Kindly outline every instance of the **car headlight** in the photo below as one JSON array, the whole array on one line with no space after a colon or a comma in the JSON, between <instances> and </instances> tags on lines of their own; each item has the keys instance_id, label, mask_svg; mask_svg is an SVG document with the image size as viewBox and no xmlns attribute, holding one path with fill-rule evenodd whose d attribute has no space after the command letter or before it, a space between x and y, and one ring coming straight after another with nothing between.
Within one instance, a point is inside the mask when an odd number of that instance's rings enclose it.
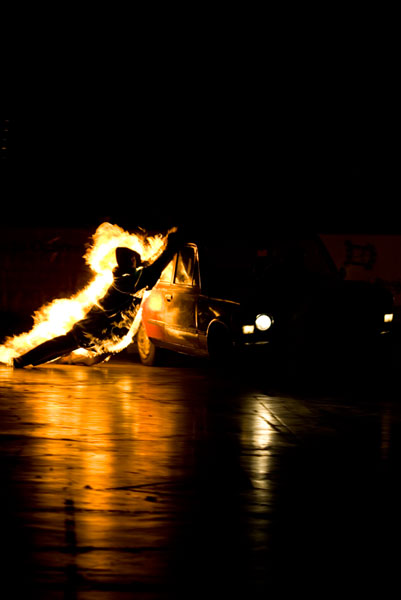
<instances>
[{"instance_id":1,"label":"car headlight","mask_svg":"<svg viewBox=\"0 0 401 600\"><path fill-rule=\"evenodd\" d=\"M266 314L258 314L255 320L255 324L256 328L260 331L264 331L268 330L271 326L273 321L272 320L270 316Z\"/></svg>"},{"instance_id":2,"label":"car headlight","mask_svg":"<svg viewBox=\"0 0 401 600\"><path fill-rule=\"evenodd\" d=\"M389 314L384 314L384 321L385 323L389 323L393 321L393 313L387 313Z\"/></svg>"}]
</instances>

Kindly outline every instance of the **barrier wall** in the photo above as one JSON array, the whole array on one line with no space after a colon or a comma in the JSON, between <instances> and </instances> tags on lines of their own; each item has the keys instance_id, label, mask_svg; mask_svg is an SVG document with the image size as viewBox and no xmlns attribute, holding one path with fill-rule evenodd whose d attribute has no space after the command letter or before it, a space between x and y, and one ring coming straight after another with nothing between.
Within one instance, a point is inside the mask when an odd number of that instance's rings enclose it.
<instances>
[{"instance_id":1,"label":"barrier wall","mask_svg":"<svg viewBox=\"0 0 401 600\"><path fill-rule=\"evenodd\" d=\"M379 282L393 293L395 306L399 314L401 310L401 235L344 235L333 234L320 236L337 267L344 269L345 279Z\"/></svg>"},{"instance_id":2,"label":"barrier wall","mask_svg":"<svg viewBox=\"0 0 401 600\"><path fill-rule=\"evenodd\" d=\"M86 285L90 278L90 272L83 258L94 231L86 229L62 228L36 228L0 227L0 335L12 334L12 327L25 326L33 313L45 304L55 299L68 297L76 293ZM334 234L320 236L338 268L344 269L346 279L380 282L392 292L397 312L401 314L401 235L343 235Z\"/></svg>"},{"instance_id":3,"label":"barrier wall","mask_svg":"<svg viewBox=\"0 0 401 600\"><path fill-rule=\"evenodd\" d=\"M0 334L10 334L13 327L25 326L33 313L45 304L55 299L68 297L82 289L90 278L90 272L83 258L87 246L94 232L82 229L44 228L26 228L9 227L0 229Z\"/></svg>"}]
</instances>

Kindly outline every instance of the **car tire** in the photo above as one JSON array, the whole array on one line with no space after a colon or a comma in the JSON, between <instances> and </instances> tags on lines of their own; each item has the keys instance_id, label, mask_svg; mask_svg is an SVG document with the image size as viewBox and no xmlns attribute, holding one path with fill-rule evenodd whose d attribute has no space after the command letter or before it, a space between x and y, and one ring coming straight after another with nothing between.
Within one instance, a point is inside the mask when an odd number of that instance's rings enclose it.
<instances>
[{"instance_id":1,"label":"car tire","mask_svg":"<svg viewBox=\"0 0 401 600\"><path fill-rule=\"evenodd\" d=\"M218 365L225 365L230 364L233 358L234 350L232 339L230 333L227 328L223 325L218 324L211 327L208 333L207 341L209 357L213 364Z\"/></svg>"},{"instance_id":2,"label":"car tire","mask_svg":"<svg viewBox=\"0 0 401 600\"><path fill-rule=\"evenodd\" d=\"M137 342L138 351L141 363L146 366L153 366L157 363L158 353L158 349L155 345L149 338L143 325L141 324L138 331L136 340Z\"/></svg>"}]
</instances>

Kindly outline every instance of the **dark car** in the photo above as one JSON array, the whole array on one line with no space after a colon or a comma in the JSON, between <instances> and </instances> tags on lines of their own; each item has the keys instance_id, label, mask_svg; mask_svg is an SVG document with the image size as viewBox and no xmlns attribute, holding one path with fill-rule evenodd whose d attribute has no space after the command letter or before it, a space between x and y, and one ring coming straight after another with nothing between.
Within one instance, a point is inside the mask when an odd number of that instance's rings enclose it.
<instances>
[{"instance_id":1,"label":"dark car","mask_svg":"<svg viewBox=\"0 0 401 600\"><path fill-rule=\"evenodd\" d=\"M140 358L143 364L154 365L160 347L189 355L208 356L216 360L229 358L234 351L267 350L279 357L308 352L318 354L337 352L350 355L378 343L391 326L392 314L392 296L380 286L358 282L344 281L319 237L267 236L260 241L235 239L231 241L205 240L185 244L164 271L159 281L143 302L142 321L136 339Z\"/></svg>"}]
</instances>

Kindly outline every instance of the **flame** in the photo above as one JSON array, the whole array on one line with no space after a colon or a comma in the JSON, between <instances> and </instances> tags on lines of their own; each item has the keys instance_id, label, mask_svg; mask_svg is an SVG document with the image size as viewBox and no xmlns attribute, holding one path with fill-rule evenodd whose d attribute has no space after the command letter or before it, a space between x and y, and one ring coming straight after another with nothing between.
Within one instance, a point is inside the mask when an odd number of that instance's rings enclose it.
<instances>
[{"instance_id":1,"label":"flame","mask_svg":"<svg viewBox=\"0 0 401 600\"><path fill-rule=\"evenodd\" d=\"M143 261L152 262L161 254L165 247L167 240L167 236L160 234L153 236L147 236L145 232L135 234L124 231L121 227L105 222L98 227L92 238L92 242L83 257L93 273L92 278L86 287L70 298L56 299L40 308L33 316L34 325L30 331L7 339L4 344L0 346L0 363L11 365L14 358L24 353L43 342L68 332L75 323L84 317L92 306L98 303L105 293L113 280L113 270L117 265L115 253L115 249L120 246L124 246L136 251L141 255ZM140 323L141 307L125 336L104 340L90 350L80 349L73 354L90 358L105 353L114 353L119 352L130 344Z\"/></svg>"}]
</instances>

